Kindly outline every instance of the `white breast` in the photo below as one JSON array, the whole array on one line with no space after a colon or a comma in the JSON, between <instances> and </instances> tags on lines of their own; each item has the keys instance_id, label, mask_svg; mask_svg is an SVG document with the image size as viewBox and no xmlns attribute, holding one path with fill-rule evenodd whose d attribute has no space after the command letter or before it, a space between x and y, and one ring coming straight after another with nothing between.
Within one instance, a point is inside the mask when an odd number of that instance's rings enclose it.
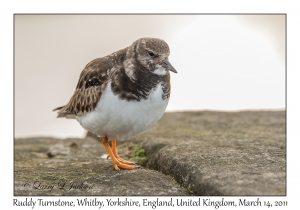
<instances>
[{"instance_id":1,"label":"white breast","mask_svg":"<svg viewBox=\"0 0 300 210\"><path fill-rule=\"evenodd\" d=\"M167 106L169 99L163 100L162 95L163 93L161 83L158 84L150 93L148 99L139 101L128 101L119 99L117 95L114 95L111 89L110 82L109 82L104 93L102 95L94 111L80 116L76 116L76 118L83 127L99 136L107 136L109 140L113 139L120 140L127 140L143 132L161 118Z\"/></svg>"}]
</instances>

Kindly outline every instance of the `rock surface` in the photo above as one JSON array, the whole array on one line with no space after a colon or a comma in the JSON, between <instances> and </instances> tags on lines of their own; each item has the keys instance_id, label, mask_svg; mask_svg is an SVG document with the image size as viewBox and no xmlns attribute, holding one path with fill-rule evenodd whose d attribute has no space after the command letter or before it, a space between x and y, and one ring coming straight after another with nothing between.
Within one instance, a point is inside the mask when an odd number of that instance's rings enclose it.
<instances>
[{"instance_id":1,"label":"rock surface","mask_svg":"<svg viewBox=\"0 0 300 210\"><path fill-rule=\"evenodd\" d=\"M105 196L110 195L184 195L188 194L170 177L153 170L139 169L131 171L123 170L115 171L110 159L107 159L106 151L100 142L92 138L80 139L67 139L63 140L48 138L34 138L30 139L15 139L15 157L14 176L15 184L14 195L101 195Z\"/></svg>"},{"instance_id":2,"label":"rock surface","mask_svg":"<svg viewBox=\"0 0 300 210\"><path fill-rule=\"evenodd\" d=\"M285 111L217 112L202 111L200 112L187 112L165 113L162 119L154 125L145 133L131 140L118 143L119 154L123 157L138 161L145 167L134 171L115 171L110 161L103 156L106 152L102 145L90 134L84 139L69 139L63 140L47 138L15 139L15 195L171 195L286 195L286 142Z\"/></svg>"}]
</instances>

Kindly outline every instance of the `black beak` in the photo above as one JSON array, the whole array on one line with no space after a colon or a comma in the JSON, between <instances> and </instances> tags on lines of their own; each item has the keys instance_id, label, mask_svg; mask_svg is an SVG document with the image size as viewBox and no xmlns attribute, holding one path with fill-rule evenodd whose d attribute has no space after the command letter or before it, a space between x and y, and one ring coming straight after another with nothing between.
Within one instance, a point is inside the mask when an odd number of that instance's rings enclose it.
<instances>
[{"instance_id":1,"label":"black beak","mask_svg":"<svg viewBox=\"0 0 300 210\"><path fill-rule=\"evenodd\" d=\"M162 66L163 66L167 69L175 73L177 73L176 69L175 69L167 59L166 59L161 62Z\"/></svg>"}]
</instances>

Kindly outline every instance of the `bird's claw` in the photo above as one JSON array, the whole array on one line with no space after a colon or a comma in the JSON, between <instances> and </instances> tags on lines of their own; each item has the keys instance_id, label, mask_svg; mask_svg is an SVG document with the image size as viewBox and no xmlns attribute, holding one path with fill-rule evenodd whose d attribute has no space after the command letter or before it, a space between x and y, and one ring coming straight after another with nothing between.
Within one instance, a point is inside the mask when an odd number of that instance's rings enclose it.
<instances>
[{"instance_id":1,"label":"bird's claw","mask_svg":"<svg viewBox=\"0 0 300 210\"><path fill-rule=\"evenodd\" d=\"M135 165L137 169L143 169L143 167L139 165Z\"/></svg>"}]
</instances>

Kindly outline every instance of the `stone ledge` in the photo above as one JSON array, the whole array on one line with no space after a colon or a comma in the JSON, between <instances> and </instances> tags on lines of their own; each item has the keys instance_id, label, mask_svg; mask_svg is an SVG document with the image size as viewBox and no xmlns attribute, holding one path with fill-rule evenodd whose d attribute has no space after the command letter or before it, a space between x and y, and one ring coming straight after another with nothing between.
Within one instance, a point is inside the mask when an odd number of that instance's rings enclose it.
<instances>
[{"instance_id":1,"label":"stone ledge","mask_svg":"<svg viewBox=\"0 0 300 210\"><path fill-rule=\"evenodd\" d=\"M138 143L144 148L148 159L147 167L171 176L181 185L188 190L190 194L195 195L286 195L286 148L285 125L285 111L274 112L261 111L257 112L196 112L166 113L163 118L146 133L133 140Z\"/></svg>"},{"instance_id":2,"label":"stone ledge","mask_svg":"<svg viewBox=\"0 0 300 210\"><path fill-rule=\"evenodd\" d=\"M81 139L69 139L63 140L48 138L33 138L31 139L16 139L15 142L14 191L15 196L25 195L29 196L34 195L42 196L49 195L82 195L107 196L124 195L128 196L135 195L145 196L152 195L186 195L187 193L170 177L153 170L140 169L132 171L123 170L115 171L110 160L100 157L106 153L102 145L98 142L91 138Z\"/></svg>"},{"instance_id":3,"label":"stone ledge","mask_svg":"<svg viewBox=\"0 0 300 210\"><path fill-rule=\"evenodd\" d=\"M141 146L145 151L147 158L144 163L146 167L135 171L114 171L110 160L100 158L105 152L103 146L89 134L85 139L69 139L63 140L47 138L15 139L15 195L168 195L286 195L286 158L285 111L270 112L266 111L248 112L198 112L166 113L160 121L143 134L129 141L118 142L120 155L130 159L132 155L129 151L133 144ZM33 189L34 181L39 181L46 185L55 185L51 191L46 189ZM57 183L65 183L65 187L61 190ZM36 182L35 187L40 183Z\"/></svg>"}]
</instances>

